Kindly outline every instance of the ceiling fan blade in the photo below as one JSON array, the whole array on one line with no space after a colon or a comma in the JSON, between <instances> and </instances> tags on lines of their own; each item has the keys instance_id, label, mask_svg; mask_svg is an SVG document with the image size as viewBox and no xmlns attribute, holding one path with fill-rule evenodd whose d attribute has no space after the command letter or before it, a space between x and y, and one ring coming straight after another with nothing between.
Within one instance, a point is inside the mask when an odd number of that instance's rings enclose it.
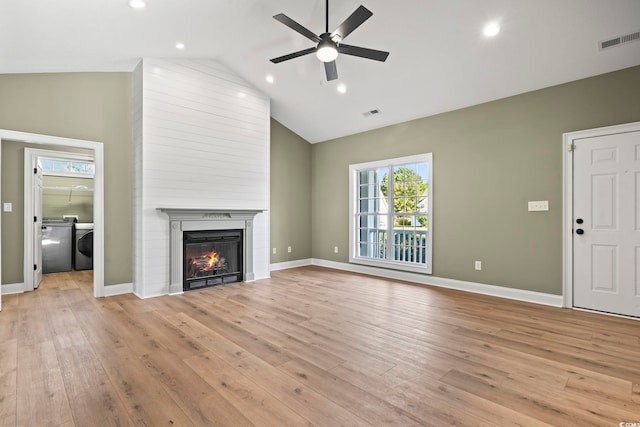
<instances>
[{"instance_id":1,"label":"ceiling fan blade","mask_svg":"<svg viewBox=\"0 0 640 427\"><path fill-rule=\"evenodd\" d=\"M320 38L315 34L295 21L284 14L281 13L273 16L274 19L282 23L297 32L313 41L317 43L320 42Z\"/></svg>"},{"instance_id":2,"label":"ceiling fan blade","mask_svg":"<svg viewBox=\"0 0 640 427\"><path fill-rule=\"evenodd\" d=\"M374 14L371 11L361 5L335 30L331 33L332 39L334 35L339 35L341 40L345 38L352 32L361 25Z\"/></svg>"},{"instance_id":3,"label":"ceiling fan blade","mask_svg":"<svg viewBox=\"0 0 640 427\"><path fill-rule=\"evenodd\" d=\"M309 54L310 54L316 51L316 47L310 48L299 51L269 60L273 63L279 63L288 60L292 59Z\"/></svg>"},{"instance_id":4,"label":"ceiling fan blade","mask_svg":"<svg viewBox=\"0 0 640 427\"><path fill-rule=\"evenodd\" d=\"M327 80L327 81L331 81L337 79L338 77L336 62L334 61L330 61L332 62L326 62L324 63Z\"/></svg>"},{"instance_id":5,"label":"ceiling fan blade","mask_svg":"<svg viewBox=\"0 0 640 427\"><path fill-rule=\"evenodd\" d=\"M388 58L389 52L382 51L371 49L348 45L340 44L338 47L338 51L343 54L355 56L379 61L384 62Z\"/></svg>"}]
</instances>

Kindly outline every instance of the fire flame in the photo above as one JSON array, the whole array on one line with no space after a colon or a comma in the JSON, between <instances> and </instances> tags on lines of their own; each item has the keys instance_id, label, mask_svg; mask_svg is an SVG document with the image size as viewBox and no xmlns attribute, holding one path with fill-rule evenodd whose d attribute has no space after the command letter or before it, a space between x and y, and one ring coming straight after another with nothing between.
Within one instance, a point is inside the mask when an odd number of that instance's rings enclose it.
<instances>
[{"instance_id":1,"label":"fire flame","mask_svg":"<svg viewBox=\"0 0 640 427\"><path fill-rule=\"evenodd\" d=\"M193 259L192 264L196 270L201 271L209 271L215 269L223 268L225 264L225 258L219 258L218 253L212 250L211 252L203 254Z\"/></svg>"}]
</instances>

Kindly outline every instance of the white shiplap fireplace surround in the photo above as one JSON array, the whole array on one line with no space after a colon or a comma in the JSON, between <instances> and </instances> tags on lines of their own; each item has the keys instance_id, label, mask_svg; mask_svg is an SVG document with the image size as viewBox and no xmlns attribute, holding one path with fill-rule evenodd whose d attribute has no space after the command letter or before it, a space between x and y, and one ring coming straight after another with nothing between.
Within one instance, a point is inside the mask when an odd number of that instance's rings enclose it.
<instances>
[{"instance_id":1,"label":"white shiplap fireplace surround","mask_svg":"<svg viewBox=\"0 0 640 427\"><path fill-rule=\"evenodd\" d=\"M184 209L180 208L157 208L162 212L166 213L169 217L170 235L170 293L173 294L182 292L184 275L184 243L183 239L185 231L227 230L232 229L243 229L243 277L246 282L255 280L253 257L253 250L254 230L253 223L254 217L263 210L215 210L203 208Z\"/></svg>"},{"instance_id":2,"label":"white shiplap fireplace surround","mask_svg":"<svg viewBox=\"0 0 640 427\"><path fill-rule=\"evenodd\" d=\"M182 269L173 264L177 248L171 241L181 241L183 230L245 229L245 282L269 277L270 99L217 61L201 59L163 59L145 58L133 72L132 93L132 111L134 151L134 293L141 298L145 298L182 292Z\"/></svg>"}]
</instances>

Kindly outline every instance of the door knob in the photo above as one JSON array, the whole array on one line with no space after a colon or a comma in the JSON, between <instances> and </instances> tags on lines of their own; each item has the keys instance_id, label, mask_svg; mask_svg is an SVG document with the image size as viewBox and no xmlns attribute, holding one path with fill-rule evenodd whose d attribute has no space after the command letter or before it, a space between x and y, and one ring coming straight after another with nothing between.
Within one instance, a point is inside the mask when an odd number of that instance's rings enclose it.
<instances>
[{"instance_id":1,"label":"door knob","mask_svg":"<svg viewBox=\"0 0 640 427\"><path fill-rule=\"evenodd\" d=\"M576 232L576 234L581 235L585 234L584 233L584 230L582 229L577 229Z\"/></svg>"},{"instance_id":2,"label":"door knob","mask_svg":"<svg viewBox=\"0 0 640 427\"><path fill-rule=\"evenodd\" d=\"M576 218L576 223L581 224L584 222L583 219L579 218L577 220Z\"/></svg>"}]
</instances>

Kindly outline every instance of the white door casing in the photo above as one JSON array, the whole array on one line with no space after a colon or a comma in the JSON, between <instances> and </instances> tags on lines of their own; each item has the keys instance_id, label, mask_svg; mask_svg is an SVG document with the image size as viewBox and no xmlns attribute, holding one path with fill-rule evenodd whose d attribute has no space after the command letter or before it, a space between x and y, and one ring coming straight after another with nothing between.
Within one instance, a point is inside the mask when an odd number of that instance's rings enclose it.
<instances>
[{"instance_id":1,"label":"white door casing","mask_svg":"<svg viewBox=\"0 0 640 427\"><path fill-rule=\"evenodd\" d=\"M34 212L33 235L34 240L33 244L34 252L33 251L34 262L33 289L37 288L42 280L42 237L43 193L43 173L41 163L39 159L36 159L36 163L34 169L34 184L33 188L34 206L33 204Z\"/></svg>"},{"instance_id":2,"label":"white door casing","mask_svg":"<svg viewBox=\"0 0 640 427\"><path fill-rule=\"evenodd\" d=\"M564 264L565 272L564 294L565 306L595 310L615 314L640 317L640 123L565 134L565 143L574 149L565 155L565 239Z\"/></svg>"}]
</instances>

